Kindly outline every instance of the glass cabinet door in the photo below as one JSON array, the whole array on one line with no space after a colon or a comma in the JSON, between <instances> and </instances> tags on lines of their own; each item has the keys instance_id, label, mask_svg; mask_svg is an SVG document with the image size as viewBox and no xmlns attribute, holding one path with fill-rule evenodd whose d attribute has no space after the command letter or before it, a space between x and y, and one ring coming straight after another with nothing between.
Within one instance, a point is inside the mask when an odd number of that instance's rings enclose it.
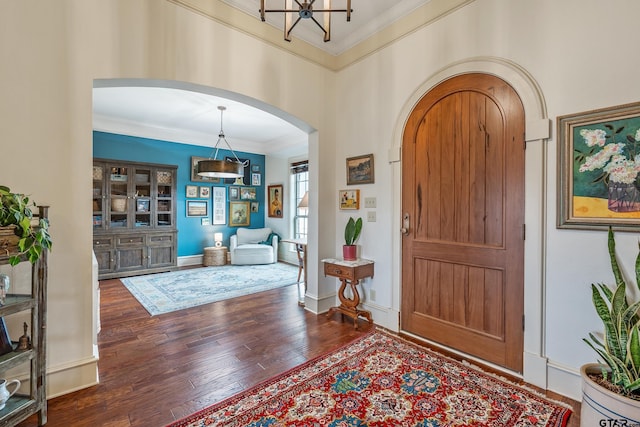
<instances>
[{"instance_id":1,"label":"glass cabinet door","mask_svg":"<svg viewBox=\"0 0 640 427\"><path fill-rule=\"evenodd\" d=\"M93 229L104 229L105 225L104 216L104 204L106 199L104 178L105 176L105 169L103 165L94 165L93 168L92 206L93 216Z\"/></svg>"},{"instance_id":2,"label":"glass cabinet door","mask_svg":"<svg viewBox=\"0 0 640 427\"><path fill-rule=\"evenodd\" d=\"M174 188L174 173L170 170L165 170L159 169L156 172L157 192L156 205L157 227L169 227L174 225L174 213L172 210L172 200Z\"/></svg>"},{"instance_id":3,"label":"glass cabinet door","mask_svg":"<svg viewBox=\"0 0 640 427\"><path fill-rule=\"evenodd\" d=\"M134 195L133 195L135 203L135 221L134 226L137 228L152 226L151 222L152 218L151 213L151 193L152 177L151 170L149 169L136 168L134 176Z\"/></svg>"},{"instance_id":4,"label":"glass cabinet door","mask_svg":"<svg viewBox=\"0 0 640 427\"><path fill-rule=\"evenodd\" d=\"M111 201L109 208L109 228L126 228L129 226L128 222L129 198L128 188L129 174L129 168L117 167L111 167L109 177L109 189Z\"/></svg>"}]
</instances>

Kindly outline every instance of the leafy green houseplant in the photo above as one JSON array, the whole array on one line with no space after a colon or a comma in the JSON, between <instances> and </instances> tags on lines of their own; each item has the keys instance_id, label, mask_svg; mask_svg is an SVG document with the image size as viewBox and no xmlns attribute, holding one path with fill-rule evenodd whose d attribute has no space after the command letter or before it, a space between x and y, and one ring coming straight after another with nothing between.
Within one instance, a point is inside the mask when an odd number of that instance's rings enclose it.
<instances>
[{"instance_id":1,"label":"leafy green houseplant","mask_svg":"<svg viewBox=\"0 0 640 427\"><path fill-rule=\"evenodd\" d=\"M37 205L30 201L27 195L12 192L7 186L0 186L0 227L10 228L17 239L15 251L8 247L3 247L3 251L9 256L9 263L14 266L21 261L22 257L26 257L31 263L35 263L40 257L43 251L51 248L52 243L48 228L49 224L47 219L41 218L35 223L32 208Z\"/></svg>"},{"instance_id":2,"label":"leafy green houseplant","mask_svg":"<svg viewBox=\"0 0 640 427\"><path fill-rule=\"evenodd\" d=\"M356 256L357 249L355 243L359 237L362 229L363 222L361 217L358 217L357 220L352 217L350 217L345 227L344 238L345 236L345 244L343 247L343 256L344 260L357 260L357 254Z\"/></svg>"},{"instance_id":3,"label":"leafy green houseplant","mask_svg":"<svg viewBox=\"0 0 640 427\"><path fill-rule=\"evenodd\" d=\"M583 391L588 400L594 400L596 395L602 397L602 403L596 404L601 408L607 408L615 418L620 419L626 415L631 422L633 414L640 414L640 317L638 313L640 309L640 301L629 301L629 297L633 292L627 289L627 282L619 267L616 255L614 234L610 226L608 236L608 249L612 271L616 282L613 289L602 283L591 285L594 308L604 325L604 335L602 340L592 333L584 341L597 352L603 362L599 364L584 365L582 369ZM603 417L602 409L591 418L592 405L583 404L581 418L584 422L589 419L597 420ZM636 286L640 292L640 252L635 263ZM595 377L600 389L589 383L599 371L599 375Z\"/></svg>"}]
</instances>

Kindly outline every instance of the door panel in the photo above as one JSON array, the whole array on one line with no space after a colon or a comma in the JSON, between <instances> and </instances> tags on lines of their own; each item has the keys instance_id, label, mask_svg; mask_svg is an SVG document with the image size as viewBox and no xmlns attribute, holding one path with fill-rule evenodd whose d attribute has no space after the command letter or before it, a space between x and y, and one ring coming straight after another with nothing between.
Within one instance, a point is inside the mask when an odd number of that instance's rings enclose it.
<instances>
[{"instance_id":1,"label":"door panel","mask_svg":"<svg viewBox=\"0 0 640 427\"><path fill-rule=\"evenodd\" d=\"M403 141L403 215L408 213L411 223L409 232L403 239L402 329L517 371L522 371L523 260L524 180L524 112L519 98L510 86L496 77L482 74L467 74L447 80L428 93L416 106L407 123Z\"/></svg>"}]
</instances>

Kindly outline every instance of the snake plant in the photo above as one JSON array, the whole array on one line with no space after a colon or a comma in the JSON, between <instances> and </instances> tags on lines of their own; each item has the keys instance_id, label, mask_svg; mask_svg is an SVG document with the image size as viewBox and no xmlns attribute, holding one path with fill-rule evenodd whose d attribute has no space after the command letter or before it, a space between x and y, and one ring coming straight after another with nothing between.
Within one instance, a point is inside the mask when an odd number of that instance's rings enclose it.
<instances>
[{"instance_id":1,"label":"snake plant","mask_svg":"<svg viewBox=\"0 0 640 427\"><path fill-rule=\"evenodd\" d=\"M345 245L350 246L356 242L360 235L363 223L360 217L356 220L352 217L350 217L346 225L345 230Z\"/></svg>"},{"instance_id":2,"label":"snake plant","mask_svg":"<svg viewBox=\"0 0 640 427\"><path fill-rule=\"evenodd\" d=\"M620 388L623 395L640 395L640 318L639 314L640 306L640 300L630 303L627 299L627 283L619 267L616 256L614 235L610 226L608 234L608 247L611 265L616 284L613 290L604 284L591 284L593 305L604 325L604 340L600 340L591 332L588 339L582 339L597 352L609 369L602 370L605 379ZM640 292L640 252L636 259L635 266L636 284Z\"/></svg>"}]
</instances>

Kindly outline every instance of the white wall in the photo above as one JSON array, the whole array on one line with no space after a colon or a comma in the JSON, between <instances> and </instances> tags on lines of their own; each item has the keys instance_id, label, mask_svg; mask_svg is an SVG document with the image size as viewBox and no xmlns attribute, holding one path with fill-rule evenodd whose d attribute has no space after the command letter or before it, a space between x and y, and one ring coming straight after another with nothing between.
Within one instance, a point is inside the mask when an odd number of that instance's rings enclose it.
<instances>
[{"instance_id":1,"label":"white wall","mask_svg":"<svg viewBox=\"0 0 640 427\"><path fill-rule=\"evenodd\" d=\"M519 64L540 85L548 119L564 114L636 101L640 92L635 76L640 60L636 53L635 17L640 15L640 2L633 0L541 0L535 1L477 0L336 74L169 2L153 0L60 0L56 2L0 0L0 93L0 142L3 161L0 183L31 194L38 203L50 205L54 249L51 258L48 324L50 393L54 395L90 384L97 379L92 344L90 185L92 82L98 78L145 78L183 81L217 87L247 95L292 113L319 131L310 135L311 211L318 210L310 220L310 260L339 255L343 229L348 213L337 209L337 190L346 188L345 157L374 152L376 164L376 183L361 186L362 197L377 197L376 223L365 223L361 240L362 256L376 260L375 276L364 283L367 296L375 289L376 301L367 300L377 323L397 328L395 312L399 307L399 163L390 164L408 105L429 79L454 63L476 57L497 57ZM575 378L580 364L596 359L580 339L591 330L601 328L589 302L588 285L595 281L610 281L604 233L555 229L556 140L554 128L549 141L536 146L540 156L531 163L540 168L537 176L528 171L527 192L548 182L539 206L527 205L527 217L540 217L544 226L535 238L547 245L526 256L542 259L528 276L541 278L540 318L539 351L549 375L549 387L576 396ZM319 264L310 264L307 309L320 312L335 304L336 281L319 274ZM620 250L635 254L637 235L618 232ZM28 174L17 159L27 159ZM628 256L623 262L630 271L632 261Z\"/></svg>"},{"instance_id":2,"label":"white wall","mask_svg":"<svg viewBox=\"0 0 640 427\"><path fill-rule=\"evenodd\" d=\"M363 256L376 260L376 276L365 284L368 294L374 288L377 300L369 302L380 319L397 323L392 315L398 308L399 278L388 261L396 257L400 242L400 219L399 177L390 148L401 145L401 130L409 104L432 76L444 75L443 70L470 58L501 58L523 68L540 86L548 120L555 125L555 116L636 101L640 93L634 70L639 65L640 57L634 54L637 37L631 17L640 13L640 2L620 0L606 2L581 0L521 2L502 0L477 0L469 5L410 35L339 73L337 90L340 112L336 121L339 138L336 147L335 168L338 173L335 191L345 187L346 179L340 172L346 157L373 152L376 159L375 184L360 186L364 197L376 195L378 203L376 223L365 223L361 240ZM589 331L601 328L591 304L589 286L592 281L612 281L606 250L606 232L559 230L555 227L556 205L556 131L554 125L550 139L533 147L534 152L527 152L527 164L540 169L533 174L527 170L527 193L543 188L538 204L530 202L538 198L527 195L527 217L539 222L541 236L529 237L547 243L536 252L528 251L527 257L542 258L535 271L529 269L527 275L540 277L541 301L525 301L525 305L536 304L542 308L537 315L540 325L529 325L528 330L538 328L540 358L546 365L542 377L549 376L547 386L574 397L579 397L578 369L581 364L595 360L595 355L581 340ZM630 272L637 249L637 235L619 232L618 248L627 255L623 261ZM336 203L336 252L340 244L342 227L348 214L338 211Z\"/></svg>"}]
</instances>

